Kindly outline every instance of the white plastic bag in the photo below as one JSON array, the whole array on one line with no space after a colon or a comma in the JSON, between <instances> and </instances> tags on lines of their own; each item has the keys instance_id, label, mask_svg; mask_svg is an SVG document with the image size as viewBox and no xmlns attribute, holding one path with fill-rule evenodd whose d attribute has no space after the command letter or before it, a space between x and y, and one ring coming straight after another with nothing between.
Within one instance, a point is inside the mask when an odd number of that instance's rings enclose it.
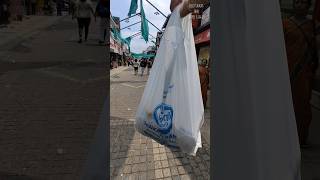
<instances>
[{"instance_id":1,"label":"white plastic bag","mask_svg":"<svg viewBox=\"0 0 320 180\"><path fill-rule=\"evenodd\" d=\"M191 14L181 20L179 10L182 6L178 6L173 12L170 18L158 50L151 73L147 82L136 116L136 129L141 133L169 147L180 148L180 150L189 154L195 155L198 148L201 147L201 136L200 129L202 125L204 108L203 107L198 69L191 23Z\"/></svg>"}]
</instances>

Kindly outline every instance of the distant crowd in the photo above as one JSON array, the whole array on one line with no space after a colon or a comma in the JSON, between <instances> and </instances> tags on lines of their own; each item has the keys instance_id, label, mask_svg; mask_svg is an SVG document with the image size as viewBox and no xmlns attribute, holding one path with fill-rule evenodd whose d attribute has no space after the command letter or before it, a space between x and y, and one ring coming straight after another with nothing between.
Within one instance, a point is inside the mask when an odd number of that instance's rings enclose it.
<instances>
[{"instance_id":1,"label":"distant crowd","mask_svg":"<svg viewBox=\"0 0 320 180\"><path fill-rule=\"evenodd\" d=\"M153 64L154 58L143 58L139 60L137 59L129 59L128 62L128 66L132 65L131 66L134 68L134 75L138 75L139 71L140 68L140 74L142 77L144 73L146 68L147 68L147 75L149 75Z\"/></svg>"}]
</instances>

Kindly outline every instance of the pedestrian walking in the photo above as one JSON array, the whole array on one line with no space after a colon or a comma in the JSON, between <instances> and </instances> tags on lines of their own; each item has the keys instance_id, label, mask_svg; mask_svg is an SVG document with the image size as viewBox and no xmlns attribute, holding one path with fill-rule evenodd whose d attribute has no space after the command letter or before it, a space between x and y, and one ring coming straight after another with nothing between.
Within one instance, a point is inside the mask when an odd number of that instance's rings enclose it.
<instances>
[{"instance_id":1,"label":"pedestrian walking","mask_svg":"<svg viewBox=\"0 0 320 180\"><path fill-rule=\"evenodd\" d=\"M208 87L209 83L209 73L207 67L206 69L206 65L207 65L205 60L201 60L199 64L199 75L201 88L201 92L203 101L204 108L206 108L207 96Z\"/></svg>"},{"instance_id":2,"label":"pedestrian walking","mask_svg":"<svg viewBox=\"0 0 320 180\"><path fill-rule=\"evenodd\" d=\"M134 74L137 75L138 73L139 63L137 59L135 59L133 63L134 70Z\"/></svg>"},{"instance_id":3,"label":"pedestrian walking","mask_svg":"<svg viewBox=\"0 0 320 180\"><path fill-rule=\"evenodd\" d=\"M148 63L147 64L148 69L147 73L149 76L150 72L150 71L152 67L153 63L152 59L149 59Z\"/></svg>"},{"instance_id":4,"label":"pedestrian walking","mask_svg":"<svg viewBox=\"0 0 320 180\"><path fill-rule=\"evenodd\" d=\"M75 15L77 19L78 23L79 33L79 39L78 43L82 43L82 37L83 29L85 29L85 41L87 41L89 30L90 23L91 19L91 15L94 15L94 11L91 4L90 0L81 0L77 2L76 6Z\"/></svg>"},{"instance_id":5,"label":"pedestrian walking","mask_svg":"<svg viewBox=\"0 0 320 180\"><path fill-rule=\"evenodd\" d=\"M37 0L31 0L31 14L34 15L36 14L36 6Z\"/></svg>"},{"instance_id":6,"label":"pedestrian walking","mask_svg":"<svg viewBox=\"0 0 320 180\"><path fill-rule=\"evenodd\" d=\"M131 59L128 59L127 67L128 65L128 68L131 64Z\"/></svg>"},{"instance_id":7,"label":"pedestrian walking","mask_svg":"<svg viewBox=\"0 0 320 180\"><path fill-rule=\"evenodd\" d=\"M73 15L75 14L76 6L76 0L70 0L69 11L70 14Z\"/></svg>"},{"instance_id":8,"label":"pedestrian walking","mask_svg":"<svg viewBox=\"0 0 320 180\"><path fill-rule=\"evenodd\" d=\"M141 72L141 76L143 76L145 68L146 68L147 64L146 59L142 59L141 64L140 62Z\"/></svg>"},{"instance_id":9,"label":"pedestrian walking","mask_svg":"<svg viewBox=\"0 0 320 180\"><path fill-rule=\"evenodd\" d=\"M62 3L63 5L63 0L56 0L56 4L57 16L62 16L62 5L63 7Z\"/></svg>"},{"instance_id":10,"label":"pedestrian walking","mask_svg":"<svg viewBox=\"0 0 320 180\"><path fill-rule=\"evenodd\" d=\"M308 142L309 128L312 118L312 108L310 103L312 92L312 87L313 81L317 67L318 60L314 26L312 19L307 17L308 11L311 5L311 0L303 1L300 0L295 3L295 15L289 19L287 18L283 20L285 40L286 44L287 58L291 82L291 86L293 102L295 113L299 138L301 147L306 147Z\"/></svg>"},{"instance_id":11,"label":"pedestrian walking","mask_svg":"<svg viewBox=\"0 0 320 180\"><path fill-rule=\"evenodd\" d=\"M10 4L9 0L3 0L5 1L1 1L0 4L0 24L8 24L9 22L9 2Z\"/></svg>"},{"instance_id":12,"label":"pedestrian walking","mask_svg":"<svg viewBox=\"0 0 320 180\"><path fill-rule=\"evenodd\" d=\"M95 17L98 16L100 17L100 37L99 44L104 44L106 40L107 26L108 8L108 1L106 0L99 0L99 1L96 7Z\"/></svg>"}]
</instances>

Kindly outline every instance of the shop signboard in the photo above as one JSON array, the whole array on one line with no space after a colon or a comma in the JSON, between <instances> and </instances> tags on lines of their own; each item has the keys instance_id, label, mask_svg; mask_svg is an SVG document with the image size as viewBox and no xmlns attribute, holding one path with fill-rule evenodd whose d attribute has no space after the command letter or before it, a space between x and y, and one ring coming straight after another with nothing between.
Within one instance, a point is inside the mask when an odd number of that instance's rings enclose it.
<instances>
[{"instance_id":1,"label":"shop signboard","mask_svg":"<svg viewBox=\"0 0 320 180\"><path fill-rule=\"evenodd\" d=\"M208 28L208 29L198 34L194 37L195 41L195 44L197 44L205 42L209 42L210 40L210 28Z\"/></svg>"},{"instance_id":2,"label":"shop signboard","mask_svg":"<svg viewBox=\"0 0 320 180\"><path fill-rule=\"evenodd\" d=\"M209 7L202 13L201 26L210 21L210 7Z\"/></svg>"}]
</instances>

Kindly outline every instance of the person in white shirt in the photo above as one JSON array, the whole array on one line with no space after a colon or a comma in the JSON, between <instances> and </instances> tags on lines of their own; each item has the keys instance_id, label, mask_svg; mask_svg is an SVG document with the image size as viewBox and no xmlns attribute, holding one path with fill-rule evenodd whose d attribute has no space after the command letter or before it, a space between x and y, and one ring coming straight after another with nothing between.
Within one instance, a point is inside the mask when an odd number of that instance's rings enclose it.
<instances>
[{"instance_id":1,"label":"person in white shirt","mask_svg":"<svg viewBox=\"0 0 320 180\"><path fill-rule=\"evenodd\" d=\"M134 70L134 74L137 75L138 73L139 63L137 59L135 59L133 63Z\"/></svg>"},{"instance_id":2,"label":"person in white shirt","mask_svg":"<svg viewBox=\"0 0 320 180\"><path fill-rule=\"evenodd\" d=\"M78 22L79 32L79 43L82 43L82 37L83 27L85 30L85 41L87 41L89 31L89 27L91 19L91 15L94 15L94 11L92 7L91 2L88 0L81 0L79 1L78 1L75 8L75 12L73 16L73 18L76 17Z\"/></svg>"}]
</instances>

